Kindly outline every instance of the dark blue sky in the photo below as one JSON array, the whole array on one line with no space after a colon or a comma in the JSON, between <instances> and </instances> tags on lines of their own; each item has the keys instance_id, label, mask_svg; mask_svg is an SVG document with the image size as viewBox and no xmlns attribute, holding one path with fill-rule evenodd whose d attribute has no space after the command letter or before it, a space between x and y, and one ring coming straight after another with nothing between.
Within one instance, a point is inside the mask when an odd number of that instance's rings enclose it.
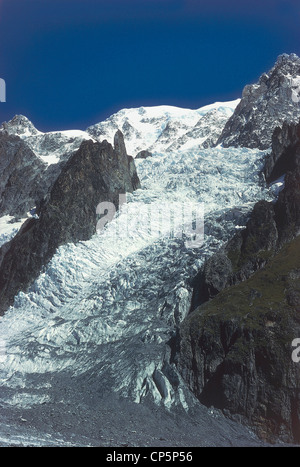
<instances>
[{"instance_id":1,"label":"dark blue sky","mask_svg":"<svg viewBox=\"0 0 300 467\"><path fill-rule=\"evenodd\" d=\"M295 52L300 56L300 0L254 0L250 1L192 0L0 0L0 78L5 79L7 87L7 103L0 103L0 121L9 120L18 112L28 116L38 128L44 131L77 128L84 129L89 125L102 120L121 108L165 104L194 108L216 101L231 100L240 97L244 85L256 81L261 73L270 70L279 54Z\"/></svg>"}]
</instances>

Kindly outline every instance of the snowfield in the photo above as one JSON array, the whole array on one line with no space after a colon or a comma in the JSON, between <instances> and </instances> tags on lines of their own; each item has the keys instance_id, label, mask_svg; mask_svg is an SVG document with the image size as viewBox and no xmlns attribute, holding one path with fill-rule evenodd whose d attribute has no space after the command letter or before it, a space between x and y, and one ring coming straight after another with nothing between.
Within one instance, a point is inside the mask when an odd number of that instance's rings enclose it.
<instances>
[{"instance_id":1,"label":"snowfield","mask_svg":"<svg viewBox=\"0 0 300 467\"><path fill-rule=\"evenodd\" d=\"M193 110L164 105L160 106L134 108L130 109L123 109L114 114L104 121L90 127L86 131L96 139L101 140L105 139L110 142L113 142L113 138L116 131L120 129L124 135L128 153L134 157L142 150L148 150L155 153L160 152L167 152L176 149L189 149L194 146L207 147L203 144L207 141L207 146L211 146L218 138L227 120L233 113L240 100L241 99L222 103L218 102Z\"/></svg>"}]
</instances>

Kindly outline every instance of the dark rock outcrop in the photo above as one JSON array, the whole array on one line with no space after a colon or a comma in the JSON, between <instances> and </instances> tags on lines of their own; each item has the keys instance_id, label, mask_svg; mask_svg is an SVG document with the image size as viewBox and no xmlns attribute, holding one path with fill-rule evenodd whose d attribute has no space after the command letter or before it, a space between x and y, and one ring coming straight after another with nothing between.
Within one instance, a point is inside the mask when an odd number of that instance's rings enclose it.
<instances>
[{"instance_id":1,"label":"dark rock outcrop","mask_svg":"<svg viewBox=\"0 0 300 467\"><path fill-rule=\"evenodd\" d=\"M193 310L203 303L213 298L223 289L247 279L256 271L265 265L270 257L274 254L278 239L278 233L276 225L274 207L272 203L262 200L255 205L248 221L245 229L237 232L233 238L226 244L224 248L211 257L207 259L203 267L192 282L193 288L193 294L191 308Z\"/></svg>"},{"instance_id":2,"label":"dark rock outcrop","mask_svg":"<svg viewBox=\"0 0 300 467\"><path fill-rule=\"evenodd\" d=\"M300 147L299 143L300 139L300 123L296 124L288 124L285 122L282 127L277 127L274 132L272 138L272 151L266 158L264 171L266 180L269 183L273 182L289 171L293 171L296 167L300 165Z\"/></svg>"},{"instance_id":3,"label":"dark rock outcrop","mask_svg":"<svg viewBox=\"0 0 300 467\"><path fill-rule=\"evenodd\" d=\"M274 206L276 222L279 236L279 246L281 246L288 241L289 241L300 233L300 165L292 172L287 172L285 179L285 188L279 193L278 200Z\"/></svg>"},{"instance_id":4,"label":"dark rock outcrop","mask_svg":"<svg viewBox=\"0 0 300 467\"><path fill-rule=\"evenodd\" d=\"M275 65L268 73L264 73L259 79L257 84L248 85L244 88L241 100L235 111L226 124L217 142L225 147L235 146L264 149L268 149L271 145L273 132L276 127L281 127L284 121L291 123L298 123L300 116L300 111L299 100L297 100L297 92L299 95L300 67L300 58L293 54L284 54L279 56Z\"/></svg>"},{"instance_id":5,"label":"dark rock outcrop","mask_svg":"<svg viewBox=\"0 0 300 467\"><path fill-rule=\"evenodd\" d=\"M16 216L25 217L27 212L35 206L46 194L49 188L57 177L60 170L58 166L48 168L33 152L22 139L17 136L8 134L1 132L0 137L0 216L8 214L12 214Z\"/></svg>"},{"instance_id":6,"label":"dark rock outcrop","mask_svg":"<svg viewBox=\"0 0 300 467\"><path fill-rule=\"evenodd\" d=\"M4 245L4 254L0 248L1 263L0 268L0 300L2 313L13 303L14 297L20 290L25 290L40 272L43 267L51 258L59 246L69 242L75 242L88 239L95 233L97 220L96 213L96 206L103 201L113 202L117 209L119 205L119 193L131 192L139 187L139 180L136 173L133 159L127 156L124 140L121 132L116 132L114 149L106 140L101 143L94 143L90 141L83 142L78 150L66 163L47 197L39 207L39 218L26 221L18 233L8 244Z\"/></svg>"},{"instance_id":7,"label":"dark rock outcrop","mask_svg":"<svg viewBox=\"0 0 300 467\"><path fill-rule=\"evenodd\" d=\"M138 159L145 159L149 157L152 157L152 153L150 151L146 150L143 150L138 152L135 158Z\"/></svg>"},{"instance_id":8,"label":"dark rock outcrop","mask_svg":"<svg viewBox=\"0 0 300 467\"><path fill-rule=\"evenodd\" d=\"M266 179L269 184L280 177L285 178L284 184L285 188L279 193L277 202L274 206L275 215L279 238L279 247L296 236L300 231L300 136L300 123L296 124L290 124L284 123L282 127L275 130L272 139L272 149L271 154L267 157L264 170Z\"/></svg>"}]
</instances>

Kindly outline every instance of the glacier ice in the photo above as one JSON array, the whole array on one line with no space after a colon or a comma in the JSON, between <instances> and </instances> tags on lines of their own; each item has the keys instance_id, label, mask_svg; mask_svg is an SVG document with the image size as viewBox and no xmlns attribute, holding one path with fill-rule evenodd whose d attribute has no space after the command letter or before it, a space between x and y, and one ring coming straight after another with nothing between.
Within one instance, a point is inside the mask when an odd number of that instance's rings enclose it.
<instances>
[{"instance_id":1,"label":"glacier ice","mask_svg":"<svg viewBox=\"0 0 300 467\"><path fill-rule=\"evenodd\" d=\"M260 175L265 153L257 150L228 148L201 149L195 147L188 151L177 151L170 153L159 153L150 158L137 160L136 164L142 188L127 196L127 200L115 217L104 229L87 241L61 246L43 272L26 293L20 292L15 299L15 303L0 320L0 337L5 349L5 359L0 359L1 387L23 391L17 396L6 398L4 390L0 398L1 404L10 404L15 401L27 408L33 388L27 376L40 374L45 376L66 370L74 376L96 371L101 384L110 386L111 391L140 403L147 397L170 408L174 404L187 405L188 391L178 376L171 378L169 372L177 373L170 359L169 342L189 308L191 293L190 279L195 275L205 258L218 248L239 225L243 225L252 206L258 199L272 199L274 195L266 186ZM202 202L204 206L204 243L198 248L188 248L184 238L172 237L168 229L148 229L145 224L135 222L137 215L151 206L155 213L171 204L180 208L186 203L196 207ZM32 395L32 405L49 398L46 386L39 389L39 394ZM179 229L180 219L175 218L175 224ZM116 235L116 226L123 235Z\"/></svg>"}]
</instances>

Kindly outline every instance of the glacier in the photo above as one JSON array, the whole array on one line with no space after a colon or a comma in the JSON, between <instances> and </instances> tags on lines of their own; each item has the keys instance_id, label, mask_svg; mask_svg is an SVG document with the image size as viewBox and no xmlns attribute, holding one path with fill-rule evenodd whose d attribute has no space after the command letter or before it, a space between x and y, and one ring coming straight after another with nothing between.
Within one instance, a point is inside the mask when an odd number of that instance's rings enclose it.
<instances>
[{"instance_id":1,"label":"glacier","mask_svg":"<svg viewBox=\"0 0 300 467\"><path fill-rule=\"evenodd\" d=\"M188 312L192 293L191 281L207 257L217 250L236 230L243 227L255 202L261 199L273 200L277 194L274 188L268 188L262 175L263 164L267 151L242 148L201 148L198 140L194 146L154 152L151 158L135 160L142 187L126 197L126 201L111 222L88 241L61 246L27 293L19 292L13 305L0 320L0 338L2 353L0 361L0 446L9 443L43 445L120 445L125 442L135 446L141 443L155 445L201 445L260 444L253 434L213 409L204 408L192 395L176 370L173 343L178 325ZM171 204L177 214L187 203L193 210L204 206L204 242L198 247L189 247L184 234L175 236L170 232L168 220L164 213ZM173 216L175 230L182 231L182 221L180 216ZM151 207L152 229L144 221ZM164 420L158 430L157 422L163 412Z\"/></svg>"}]
</instances>

